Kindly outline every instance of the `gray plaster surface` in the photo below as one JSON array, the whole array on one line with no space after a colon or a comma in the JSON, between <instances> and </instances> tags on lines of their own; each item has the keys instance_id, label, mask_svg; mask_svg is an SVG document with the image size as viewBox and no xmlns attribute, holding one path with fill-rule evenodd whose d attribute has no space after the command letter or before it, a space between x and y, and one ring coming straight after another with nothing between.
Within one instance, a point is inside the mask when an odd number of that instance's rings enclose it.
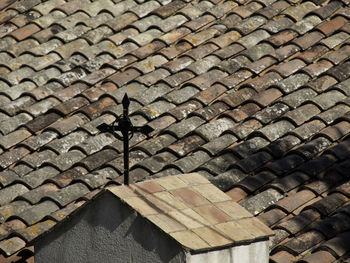
<instances>
[{"instance_id":1,"label":"gray plaster surface","mask_svg":"<svg viewBox=\"0 0 350 263\"><path fill-rule=\"evenodd\" d=\"M55 228L54 231L46 235L35 244L35 263L92 263L99 262L103 263L134 262L152 263L163 262L185 262L186 256L182 248L179 244L117 199L110 192L105 192L98 198L75 214L67 221Z\"/></svg>"}]
</instances>

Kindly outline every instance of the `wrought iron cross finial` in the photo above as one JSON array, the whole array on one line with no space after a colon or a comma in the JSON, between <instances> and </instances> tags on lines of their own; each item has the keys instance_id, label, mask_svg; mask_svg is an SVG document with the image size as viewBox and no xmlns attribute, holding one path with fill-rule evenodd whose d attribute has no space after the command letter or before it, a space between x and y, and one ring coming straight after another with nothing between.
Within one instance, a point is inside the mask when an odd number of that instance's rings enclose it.
<instances>
[{"instance_id":1,"label":"wrought iron cross finial","mask_svg":"<svg viewBox=\"0 0 350 263\"><path fill-rule=\"evenodd\" d=\"M104 123L96 127L102 132L110 132L118 139L123 140L124 160L124 184L127 185L129 184L129 141L133 136L134 132L138 131L143 133L148 134L154 130L148 125L140 127L134 127L131 122L128 115L129 113L129 109L130 101L127 94L125 94L122 100L123 110L123 114L122 118L117 118L115 122L111 125ZM122 138L115 132L119 130L122 134ZM117 126L113 124L117 122Z\"/></svg>"}]
</instances>

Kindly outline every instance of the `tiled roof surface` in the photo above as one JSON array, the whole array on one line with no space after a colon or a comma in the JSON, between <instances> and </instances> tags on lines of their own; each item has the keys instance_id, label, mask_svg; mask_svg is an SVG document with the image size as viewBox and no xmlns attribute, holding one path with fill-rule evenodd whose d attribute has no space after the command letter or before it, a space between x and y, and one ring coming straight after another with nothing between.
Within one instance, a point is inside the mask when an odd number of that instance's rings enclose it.
<instances>
[{"instance_id":1,"label":"tiled roof surface","mask_svg":"<svg viewBox=\"0 0 350 263\"><path fill-rule=\"evenodd\" d=\"M32 242L107 185L121 183L123 170L122 143L108 133L100 133L96 127L102 123L112 123L122 112L121 100L126 91L131 99L131 119L134 125L148 124L156 130L148 136L136 133L131 141L130 167L133 181L182 173L197 172L203 175L274 230L276 235L271 242L271 262L330 262L350 260L350 182L349 178L350 134L350 3L346 0L254 0L220 1L160 0L156 1L128 0L48 0L0 1L0 186L0 261L33 260Z\"/></svg>"},{"instance_id":2,"label":"tiled roof surface","mask_svg":"<svg viewBox=\"0 0 350 263\"><path fill-rule=\"evenodd\" d=\"M266 226L258 219L235 202L227 195L221 191L198 173L193 173L174 176L169 176L128 185L108 187L108 190L120 198L121 201L137 211L140 215L144 217L180 243L185 249L193 251L205 251L253 242L269 239L267 238L275 233Z\"/></svg>"}]
</instances>

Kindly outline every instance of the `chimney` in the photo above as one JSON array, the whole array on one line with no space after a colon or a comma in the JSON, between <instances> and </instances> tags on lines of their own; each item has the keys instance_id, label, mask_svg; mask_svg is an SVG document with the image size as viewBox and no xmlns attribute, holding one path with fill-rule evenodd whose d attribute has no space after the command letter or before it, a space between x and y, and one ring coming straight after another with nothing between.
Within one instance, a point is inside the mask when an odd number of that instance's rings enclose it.
<instances>
[{"instance_id":1,"label":"chimney","mask_svg":"<svg viewBox=\"0 0 350 263\"><path fill-rule=\"evenodd\" d=\"M35 263L58 262L163 262L216 263L231 263L235 262L244 263L267 263L269 256L269 237L274 233L270 229L224 193L199 174L194 173L167 177L134 184L110 187L102 192L94 199L56 227L49 233L35 243Z\"/></svg>"}]
</instances>

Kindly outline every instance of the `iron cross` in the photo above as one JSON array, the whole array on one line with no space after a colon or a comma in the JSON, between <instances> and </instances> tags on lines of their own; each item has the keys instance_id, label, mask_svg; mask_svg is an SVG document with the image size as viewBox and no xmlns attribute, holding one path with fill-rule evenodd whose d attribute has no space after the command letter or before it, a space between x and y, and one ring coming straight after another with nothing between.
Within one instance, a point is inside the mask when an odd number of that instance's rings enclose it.
<instances>
[{"instance_id":1,"label":"iron cross","mask_svg":"<svg viewBox=\"0 0 350 263\"><path fill-rule=\"evenodd\" d=\"M124 160L124 184L127 185L129 184L129 141L133 136L134 132L139 132L147 134L153 131L153 128L147 125L140 127L134 127L128 115L129 113L129 109L130 101L127 94L125 94L122 101L123 109L123 114L122 118L117 118L115 122L111 125L104 123L96 127L102 132L110 132L118 139L123 140ZM122 134L122 138L115 132L119 130ZM113 124L117 122L117 126Z\"/></svg>"}]
</instances>

